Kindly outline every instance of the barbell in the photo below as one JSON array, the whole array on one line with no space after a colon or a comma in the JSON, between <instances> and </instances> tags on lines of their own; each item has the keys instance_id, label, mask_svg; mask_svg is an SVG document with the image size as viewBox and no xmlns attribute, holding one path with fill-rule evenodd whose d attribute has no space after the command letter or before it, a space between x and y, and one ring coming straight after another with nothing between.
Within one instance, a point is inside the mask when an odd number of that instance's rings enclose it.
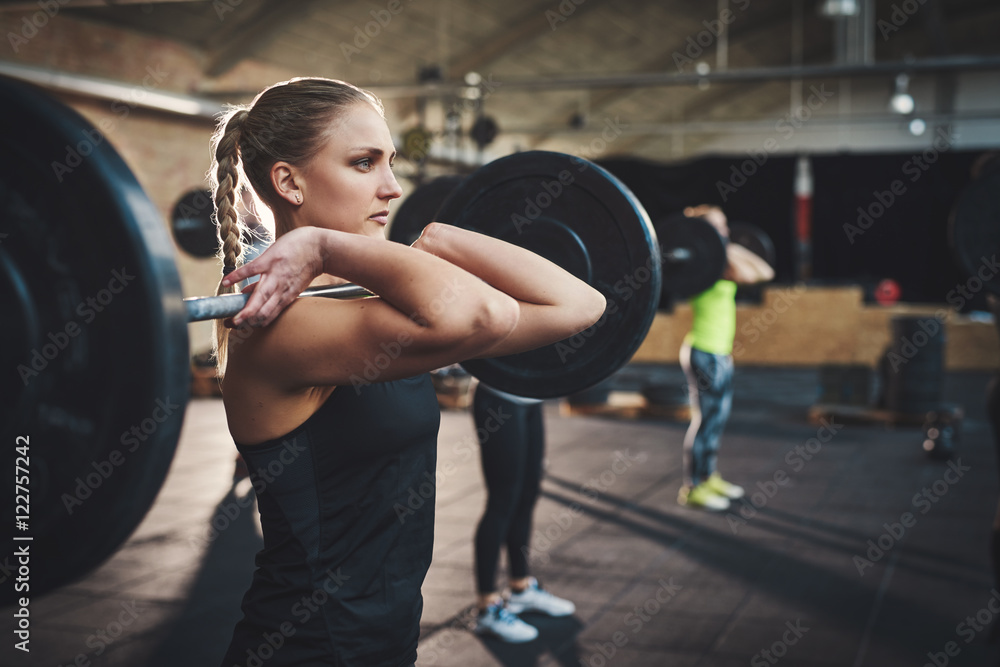
<instances>
[{"instance_id":1,"label":"barbell","mask_svg":"<svg viewBox=\"0 0 1000 667\"><path fill-rule=\"evenodd\" d=\"M661 308L670 309L675 301L689 298L708 288L720 277L725 263L725 242L712 226L699 218L689 218L679 214L656 219L653 223L662 265L661 278ZM429 221L441 219L438 214L447 198L466 178L460 175L444 175L431 180L415 189L400 205L388 230L388 239L405 244L413 243ZM735 222L730 224L730 238L758 254L764 253L768 262L774 266L774 244L763 230L749 223ZM539 182L534 184L539 189L546 180L557 180L558 173L538 172ZM517 159L523 164L535 159L530 154L519 154ZM520 202L523 208L533 211L534 207L529 200ZM204 225L207 233L211 222L206 218ZM570 212L579 217L582 212ZM539 191L545 204L544 193Z\"/></svg>"},{"instance_id":2,"label":"barbell","mask_svg":"<svg viewBox=\"0 0 1000 667\"><path fill-rule=\"evenodd\" d=\"M157 210L103 133L70 109L29 84L0 78L0 122L4 128L0 147L0 308L9 318L0 335L0 353L4 358L2 434L9 452L3 481L9 493L2 504L6 537L0 563L16 562L16 549L27 547L38 558L30 576L31 595L65 584L96 566L126 539L146 513L165 478L179 438L191 380L187 322L231 315L240 310L244 294L183 300L173 245ZM536 151L507 156L478 169L450 192L436 215L439 220L511 241L551 259L604 293L609 307L597 324L565 341L519 355L465 363L470 372L499 389L527 396L549 397L575 393L608 377L628 360L641 343L653 319L661 290L661 252L654 229L638 199L611 174L583 158ZM308 291L310 295L355 298L369 294L363 288L349 285ZM0 605L15 597L14 586L0 587ZM676 261L693 262L691 253Z\"/></svg>"}]
</instances>

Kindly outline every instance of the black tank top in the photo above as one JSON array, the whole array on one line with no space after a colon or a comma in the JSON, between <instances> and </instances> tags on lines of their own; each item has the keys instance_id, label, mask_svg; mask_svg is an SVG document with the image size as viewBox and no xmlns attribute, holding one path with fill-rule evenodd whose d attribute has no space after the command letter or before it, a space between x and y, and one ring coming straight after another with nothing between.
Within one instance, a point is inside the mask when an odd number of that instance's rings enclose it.
<instances>
[{"instance_id":1,"label":"black tank top","mask_svg":"<svg viewBox=\"0 0 1000 667\"><path fill-rule=\"evenodd\" d=\"M338 386L319 410L287 436L249 447L236 444L250 468L261 518L265 546L256 556L253 581L242 602L243 619L238 623L222 666L331 666L397 667L415 662L422 605L421 586L432 558L436 449L440 412L430 377L426 374L412 378L362 386Z\"/></svg>"}]
</instances>

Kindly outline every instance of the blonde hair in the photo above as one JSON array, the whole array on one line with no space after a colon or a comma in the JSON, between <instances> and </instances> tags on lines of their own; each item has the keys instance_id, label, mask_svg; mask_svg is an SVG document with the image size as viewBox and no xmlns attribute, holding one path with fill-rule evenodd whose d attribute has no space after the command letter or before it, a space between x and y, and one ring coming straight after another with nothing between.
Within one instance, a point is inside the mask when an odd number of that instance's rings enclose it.
<instances>
[{"instance_id":1,"label":"blonde hair","mask_svg":"<svg viewBox=\"0 0 1000 667\"><path fill-rule=\"evenodd\" d=\"M220 242L220 257L223 262L223 276L241 264L245 253L241 239L243 227L236 209L236 196L247 181L259 200L273 210L280 200L270 181L270 169L278 160L297 165L306 165L322 147L322 139L333 121L347 108L359 102L370 103L384 118L384 108L376 96L344 81L321 78L297 78L265 88L249 105L234 106L221 116L212 139L213 162L208 175L212 189ZM224 373L227 360L229 330L220 321L216 321L214 343L217 368L220 376ZM236 286L224 289L220 281L216 294L237 292ZM276 229L278 235L290 230Z\"/></svg>"}]
</instances>

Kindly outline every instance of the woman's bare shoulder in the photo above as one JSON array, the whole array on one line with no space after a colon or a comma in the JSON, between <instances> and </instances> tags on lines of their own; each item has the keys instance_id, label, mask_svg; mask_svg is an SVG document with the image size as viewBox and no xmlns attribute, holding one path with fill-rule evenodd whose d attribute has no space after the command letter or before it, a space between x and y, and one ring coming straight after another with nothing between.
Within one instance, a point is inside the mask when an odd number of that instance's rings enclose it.
<instances>
[{"instance_id":1,"label":"woman's bare shoulder","mask_svg":"<svg viewBox=\"0 0 1000 667\"><path fill-rule=\"evenodd\" d=\"M300 326L299 318L293 316L273 323L266 328L242 331L243 338L233 338L242 332L238 329L230 332L230 349L228 363L222 383L223 397L230 432L235 441L248 445L257 444L286 434L301 424L319 408L336 386L311 386L302 384L294 373L275 371L281 368L280 360L285 346L294 345L294 337L288 332L295 326Z\"/></svg>"}]
</instances>

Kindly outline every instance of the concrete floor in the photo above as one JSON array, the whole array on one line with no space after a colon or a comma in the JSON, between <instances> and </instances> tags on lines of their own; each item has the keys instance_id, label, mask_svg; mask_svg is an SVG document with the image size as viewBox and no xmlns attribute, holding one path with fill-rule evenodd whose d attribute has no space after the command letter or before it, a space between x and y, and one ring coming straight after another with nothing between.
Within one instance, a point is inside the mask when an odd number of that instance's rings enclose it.
<instances>
[{"instance_id":1,"label":"concrete floor","mask_svg":"<svg viewBox=\"0 0 1000 667\"><path fill-rule=\"evenodd\" d=\"M733 416L724 437L720 467L724 475L755 493L756 513L712 515L677 506L683 424L564 416L555 402L547 406L547 473L535 515L534 569L546 588L577 603L577 614L561 620L525 615L542 630L537 641L515 646L477 637L468 631L473 595L472 536L484 499L471 419L465 411L442 414L435 555L425 586L419 666L627 665L632 666L826 665L883 667L999 664L1000 647L987 641L994 582L989 561L991 527L998 494L996 457L982 408L986 374L951 374L946 383L947 399L967 406L959 453L961 475L923 455L918 429L849 424L824 433L804 418L818 391L816 371L738 368ZM231 486L234 451L218 400L198 399L189 404L176 459L154 506L128 542L96 572L34 601L31 656L13 650L9 633L0 650L0 665L216 666L225 650L261 541L247 484ZM658 369L664 382L682 384L680 369ZM809 461L793 452L819 436Z\"/></svg>"}]
</instances>

